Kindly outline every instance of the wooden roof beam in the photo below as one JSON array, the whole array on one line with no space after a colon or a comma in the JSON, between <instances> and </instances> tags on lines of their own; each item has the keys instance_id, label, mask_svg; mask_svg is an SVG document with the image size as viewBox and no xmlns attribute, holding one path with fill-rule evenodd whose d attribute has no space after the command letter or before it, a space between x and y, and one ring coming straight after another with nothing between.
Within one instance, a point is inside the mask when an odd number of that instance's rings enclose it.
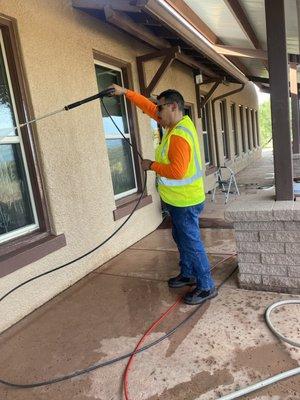
<instances>
[{"instance_id":1,"label":"wooden roof beam","mask_svg":"<svg viewBox=\"0 0 300 400\"><path fill-rule=\"evenodd\" d=\"M158 37L144 27L137 24L130 18L124 13L114 10L110 6L106 6L104 8L106 20L110 23L134 36L140 40L142 40L148 44L159 50L171 48L170 42ZM209 77L220 77L216 73L206 66L190 57L181 53L176 55L176 59L189 66L193 68L201 69L203 74Z\"/></svg>"},{"instance_id":2,"label":"wooden roof beam","mask_svg":"<svg viewBox=\"0 0 300 400\"><path fill-rule=\"evenodd\" d=\"M108 4L108 0L72 0L72 3L73 7L77 8L81 8L95 10L104 10L104 7ZM109 0L109 5L114 9L124 12L141 12L140 8L132 4L128 1L116 0Z\"/></svg>"},{"instance_id":3,"label":"wooden roof beam","mask_svg":"<svg viewBox=\"0 0 300 400\"><path fill-rule=\"evenodd\" d=\"M168 41L160 38L155 35L149 30L143 26L137 24L129 17L124 13L119 11L113 10L109 4L104 6L105 17L108 22L114 25L118 28L122 29L127 32L139 39L149 44L154 47L159 49L171 47Z\"/></svg>"},{"instance_id":4,"label":"wooden roof beam","mask_svg":"<svg viewBox=\"0 0 300 400\"><path fill-rule=\"evenodd\" d=\"M234 57L242 57L258 59L267 60L267 52L263 50L257 49L250 49L242 48L231 46L219 45L215 45L214 48L219 54L228 55Z\"/></svg>"},{"instance_id":5,"label":"wooden roof beam","mask_svg":"<svg viewBox=\"0 0 300 400\"><path fill-rule=\"evenodd\" d=\"M255 49L262 50L262 47L256 34L246 14L239 1L240 0L224 0L224 1L234 17L240 26L242 30L246 36L250 41L254 47ZM263 60L262 62L265 67L268 68L268 64L267 61Z\"/></svg>"},{"instance_id":6,"label":"wooden roof beam","mask_svg":"<svg viewBox=\"0 0 300 400\"><path fill-rule=\"evenodd\" d=\"M258 39L257 36L252 27L244 10L240 4L239 0L224 0L224 1L231 12L240 26L246 36L250 41L255 48L256 49L260 49L261 47Z\"/></svg>"},{"instance_id":7,"label":"wooden roof beam","mask_svg":"<svg viewBox=\"0 0 300 400\"><path fill-rule=\"evenodd\" d=\"M220 38L211 30L193 10L182 0L164 0L172 7L196 29L200 33L213 44L220 44L220 45L224 44ZM245 65L239 60L235 57L227 56L228 60L234 64L246 75L250 73ZM135 0L135 4L138 6L145 6L149 0Z\"/></svg>"}]
</instances>

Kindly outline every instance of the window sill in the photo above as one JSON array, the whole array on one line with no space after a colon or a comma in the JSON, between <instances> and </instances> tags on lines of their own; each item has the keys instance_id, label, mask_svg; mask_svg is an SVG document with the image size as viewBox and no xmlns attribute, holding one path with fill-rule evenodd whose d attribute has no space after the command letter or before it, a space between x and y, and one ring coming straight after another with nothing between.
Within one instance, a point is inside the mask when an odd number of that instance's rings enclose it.
<instances>
[{"instance_id":1,"label":"window sill","mask_svg":"<svg viewBox=\"0 0 300 400\"><path fill-rule=\"evenodd\" d=\"M136 205L137 202L139 198L140 194L135 194L134 196L130 196L130 199L126 199L129 200L125 203L124 201L125 199L122 199L122 203L117 203L117 207L113 212L114 219L115 221L120 219L130 214ZM137 208L138 209L139 209L152 203L152 196L150 195L147 195L143 196Z\"/></svg>"},{"instance_id":2,"label":"window sill","mask_svg":"<svg viewBox=\"0 0 300 400\"><path fill-rule=\"evenodd\" d=\"M66 242L64 234L57 236L46 233L35 232L35 233L25 236L19 238L14 241L11 241L0 246L0 278L13 272L18 269L36 261L61 248L65 246Z\"/></svg>"},{"instance_id":3,"label":"window sill","mask_svg":"<svg viewBox=\"0 0 300 400\"><path fill-rule=\"evenodd\" d=\"M212 174L216 172L218 168L215 166L209 166L205 171L205 175L207 176Z\"/></svg>"}]
</instances>

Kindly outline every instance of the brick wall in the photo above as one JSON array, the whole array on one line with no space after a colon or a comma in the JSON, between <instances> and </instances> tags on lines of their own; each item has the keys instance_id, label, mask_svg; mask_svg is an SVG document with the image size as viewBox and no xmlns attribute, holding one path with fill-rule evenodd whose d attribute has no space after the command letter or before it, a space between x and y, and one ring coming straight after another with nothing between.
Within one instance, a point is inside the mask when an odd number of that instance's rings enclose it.
<instances>
[{"instance_id":1,"label":"brick wall","mask_svg":"<svg viewBox=\"0 0 300 400\"><path fill-rule=\"evenodd\" d=\"M240 287L248 289L265 290L294 293L300 293L300 221L271 221L259 222L254 221L250 222L235 222L234 224L238 255L239 269L239 283Z\"/></svg>"},{"instance_id":2,"label":"brick wall","mask_svg":"<svg viewBox=\"0 0 300 400\"><path fill-rule=\"evenodd\" d=\"M238 278L240 287L247 289L294 293L300 293L300 197L295 201L275 201L274 191L263 191L258 194L243 196L238 200L231 203L225 210L225 219L234 225L237 248L239 272Z\"/></svg>"}]
</instances>

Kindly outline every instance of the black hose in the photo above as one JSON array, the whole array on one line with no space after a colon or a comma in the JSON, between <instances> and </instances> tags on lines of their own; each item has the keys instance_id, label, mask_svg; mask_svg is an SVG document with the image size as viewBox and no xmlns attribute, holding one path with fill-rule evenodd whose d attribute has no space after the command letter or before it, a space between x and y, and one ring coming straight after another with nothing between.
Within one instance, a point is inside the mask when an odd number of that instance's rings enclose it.
<instances>
[{"instance_id":1,"label":"black hose","mask_svg":"<svg viewBox=\"0 0 300 400\"><path fill-rule=\"evenodd\" d=\"M0 298L0 302L12 293L21 287L43 276L45 276L55 271L59 270L68 266L78 261L92 253L101 247L109 241L128 221L132 216L136 210L139 205L142 198L145 192L147 184L147 173L148 172L144 171L144 181L143 185L142 192L135 206L132 211L123 223L107 238L101 243L86 253L85 253L77 258L70 261L60 266L45 272L27 280L18 285L9 291L4 295ZM119 132L130 146L133 147L129 140L125 137L110 115L101 97L100 99L106 112ZM142 156L136 149L134 149L137 153L142 160ZM92 98L99 95L95 95L88 98L89 102Z\"/></svg>"},{"instance_id":2,"label":"black hose","mask_svg":"<svg viewBox=\"0 0 300 400\"><path fill-rule=\"evenodd\" d=\"M172 335L175 331L189 320L200 308L205 303L203 303L198 306L182 321L160 338L137 350L103 362L96 364L87 368L76 371L70 374L44 381L25 384L18 384L0 379L0 383L10 387L27 389L25 388L34 388L49 385L70 379L109 365L113 364L129 357L134 354L142 352L154 346ZM144 186L143 187L142 192L135 206L130 214L122 224L107 238L104 241L88 252L73 260L60 266L41 274L27 280L12 289L0 298L0 302L7 297L7 296L26 284L39 278L70 265L78 261L92 253L101 247L111 239L127 222L132 216L136 210L144 194L147 183L147 174L145 170ZM106 112L119 132L130 146L133 147L129 140L125 137L118 127L109 113L101 97L100 99ZM236 270L236 267L231 273L219 286L219 288L231 277ZM141 155L136 148L135 150L140 158L142 159Z\"/></svg>"},{"instance_id":3,"label":"black hose","mask_svg":"<svg viewBox=\"0 0 300 400\"><path fill-rule=\"evenodd\" d=\"M19 384L6 381L0 378L0 383L12 387L25 389L32 388L49 385L64 381L90 372L95 370L118 362L130 357L131 356L142 352L158 344L169 337L173 334L183 325L192 318L195 313L202 307L204 302L193 309L193 311L184 319L178 324L161 337L137 350L125 354L106 361L98 363L84 369L76 371L70 374L55 378L45 381L37 382L26 384ZM223 286L228 279L234 274L237 269L237 266L225 279L218 287L218 289Z\"/></svg>"}]
</instances>

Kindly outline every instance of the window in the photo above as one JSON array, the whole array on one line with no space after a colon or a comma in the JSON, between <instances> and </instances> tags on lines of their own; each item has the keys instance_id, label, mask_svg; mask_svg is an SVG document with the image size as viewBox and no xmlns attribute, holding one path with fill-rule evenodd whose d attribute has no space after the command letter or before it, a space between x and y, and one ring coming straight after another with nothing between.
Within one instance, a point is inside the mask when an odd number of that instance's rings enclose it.
<instances>
[{"instance_id":1,"label":"window","mask_svg":"<svg viewBox=\"0 0 300 400\"><path fill-rule=\"evenodd\" d=\"M250 111L251 115L251 119L252 135L252 139L253 147L257 147L256 139L256 135L254 119L254 111L252 108Z\"/></svg>"},{"instance_id":2,"label":"window","mask_svg":"<svg viewBox=\"0 0 300 400\"><path fill-rule=\"evenodd\" d=\"M260 145L259 129L258 118L258 113L256 109L255 112L255 121L256 135L257 141L256 141L258 148Z\"/></svg>"},{"instance_id":3,"label":"window","mask_svg":"<svg viewBox=\"0 0 300 400\"><path fill-rule=\"evenodd\" d=\"M132 147L128 144L127 140L132 143L127 106L123 96L117 96L113 97L109 97L104 100L107 108L115 122L126 138L124 139L115 126L106 112L102 104L101 105L102 117L106 142L115 199L119 199L129 195L138 191L136 172ZM95 68L98 87L99 91L114 83L125 87L122 69L114 66L95 61Z\"/></svg>"},{"instance_id":4,"label":"window","mask_svg":"<svg viewBox=\"0 0 300 400\"><path fill-rule=\"evenodd\" d=\"M247 132L248 146L248 150L251 150L252 146L251 145L251 140L250 127L249 114L249 110L250 109L246 108L246 122Z\"/></svg>"},{"instance_id":5,"label":"window","mask_svg":"<svg viewBox=\"0 0 300 400\"><path fill-rule=\"evenodd\" d=\"M0 29L0 185L1 189L0 194L0 243L36 230L39 228L38 218L30 180L22 135L20 129L15 130L13 127L19 123L19 117L17 111L15 98L7 58L6 51L2 34Z\"/></svg>"},{"instance_id":6,"label":"window","mask_svg":"<svg viewBox=\"0 0 300 400\"><path fill-rule=\"evenodd\" d=\"M153 142L155 150L161 142L162 134L162 129L156 120L155 120L151 118L150 121L150 126Z\"/></svg>"},{"instance_id":7,"label":"window","mask_svg":"<svg viewBox=\"0 0 300 400\"><path fill-rule=\"evenodd\" d=\"M211 142L211 129L209 115L209 105L208 103L203 107L201 109L201 120L202 124L203 140L204 150L205 160L205 164L209 166L213 165L212 151Z\"/></svg>"},{"instance_id":8,"label":"window","mask_svg":"<svg viewBox=\"0 0 300 400\"><path fill-rule=\"evenodd\" d=\"M229 159L229 147L227 131L226 120L226 103L225 101L221 101L220 103L220 107L221 125L221 130L223 146L223 151L224 157L225 159Z\"/></svg>"},{"instance_id":9,"label":"window","mask_svg":"<svg viewBox=\"0 0 300 400\"><path fill-rule=\"evenodd\" d=\"M34 152L34 136L36 128L34 124L14 130L15 126L26 121L34 119L28 88L24 74L24 69L18 48L17 25L14 19L0 16L0 277L4 276L61 248L66 245L64 234L56 236L51 233L45 198L43 192L42 181Z\"/></svg>"},{"instance_id":10,"label":"window","mask_svg":"<svg viewBox=\"0 0 300 400\"><path fill-rule=\"evenodd\" d=\"M243 106L239 106L240 120L241 131L242 145L242 149L243 153L246 153L246 145L245 134L244 117L244 110Z\"/></svg>"},{"instance_id":11,"label":"window","mask_svg":"<svg viewBox=\"0 0 300 400\"><path fill-rule=\"evenodd\" d=\"M236 106L237 105L233 104L231 106L231 111L232 129L232 134L234 142L234 148L236 158L239 154L238 147L238 134L236 124Z\"/></svg>"}]
</instances>

